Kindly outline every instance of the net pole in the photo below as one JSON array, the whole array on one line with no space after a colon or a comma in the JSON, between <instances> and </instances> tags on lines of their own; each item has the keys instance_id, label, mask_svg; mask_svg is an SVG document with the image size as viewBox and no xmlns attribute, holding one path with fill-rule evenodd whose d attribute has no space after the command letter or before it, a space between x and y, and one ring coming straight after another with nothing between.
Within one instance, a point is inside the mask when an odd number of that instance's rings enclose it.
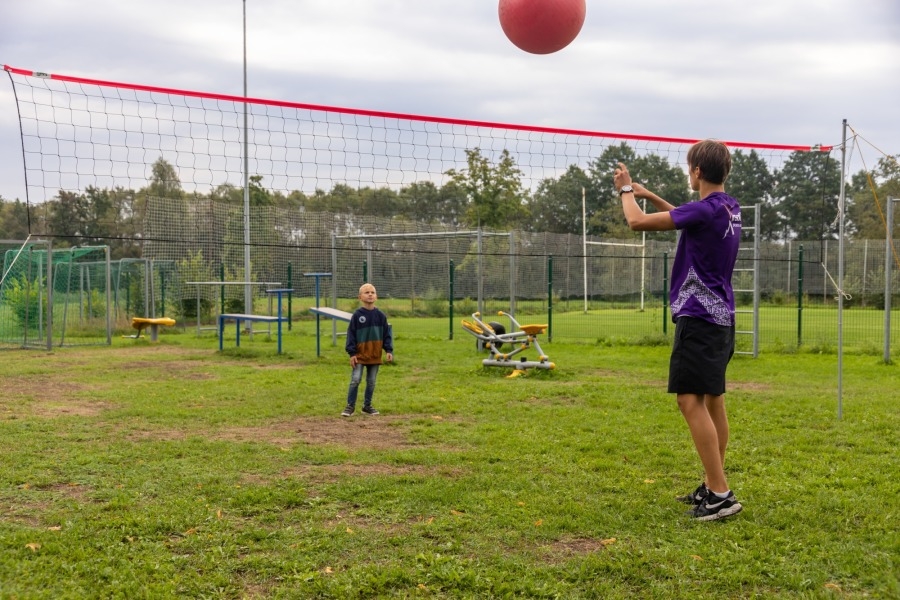
<instances>
[{"instance_id":1,"label":"net pole","mask_svg":"<svg viewBox=\"0 0 900 600\"><path fill-rule=\"evenodd\" d=\"M888 196L886 206L886 222L885 253L884 282L884 336L883 357L884 363L889 363L890 357L890 322L891 300L891 263L890 240L892 234L893 222L893 198Z\"/></svg>"},{"instance_id":2,"label":"net pole","mask_svg":"<svg viewBox=\"0 0 900 600\"><path fill-rule=\"evenodd\" d=\"M250 216L249 193L249 151L248 128L248 104L247 99L248 95L247 74L247 47L246 0L243 0L243 92L245 100L243 104L243 170L244 188L243 192L244 264L244 280L248 282L252 281L251 272L250 247ZM245 286L244 295L244 305L245 313L253 314L252 301L252 289L249 283ZM250 327L249 321L246 327Z\"/></svg>"},{"instance_id":3,"label":"net pole","mask_svg":"<svg viewBox=\"0 0 900 600\"><path fill-rule=\"evenodd\" d=\"M842 124L841 169L839 200L839 241L838 264L838 320L837 324L838 346L838 419L842 419L843 349L843 304L844 294L843 290L844 280L844 228L845 224L844 215L845 186L844 182L846 167L847 119L843 119Z\"/></svg>"}]
</instances>

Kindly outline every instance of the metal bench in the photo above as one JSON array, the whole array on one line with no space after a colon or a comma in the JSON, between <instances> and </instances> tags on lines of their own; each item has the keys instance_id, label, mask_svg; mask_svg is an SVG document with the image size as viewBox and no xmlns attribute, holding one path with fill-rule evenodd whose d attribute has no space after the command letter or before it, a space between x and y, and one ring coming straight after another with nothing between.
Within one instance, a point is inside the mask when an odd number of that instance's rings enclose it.
<instances>
[{"instance_id":1,"label":"metal bench","mask_svg":"<svg viewBox=\"0 0 900 600\"><path fill-rule=\"evenodd\" d=\"M282 325L287 319L279 316L257 315L251 314L223 313L218 316L219 351L223 351L223 335L225 322L231 320L236 321L236 346L240 348L241 328L241 322L246 321L277 323L277 342L278 354L282 354Z\"/></svg>"}]
</instances>

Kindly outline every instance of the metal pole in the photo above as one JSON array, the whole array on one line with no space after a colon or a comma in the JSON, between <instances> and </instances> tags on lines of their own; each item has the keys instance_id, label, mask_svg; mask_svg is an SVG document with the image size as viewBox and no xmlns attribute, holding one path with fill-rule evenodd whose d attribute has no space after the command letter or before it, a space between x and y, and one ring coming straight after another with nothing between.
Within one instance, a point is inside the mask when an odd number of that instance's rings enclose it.
<instances>
[{"instance_id":1,"label":"metal pole","mask_svg":"<svg viewBox=\"0 0 900 600\"><path fill-rule=\"evenodd\" d=\"M663 319L662 327L664 336L667 333L669 292L668 294L668 269L667 265L668 261L668 252L663 252L663 309L662 313Z\"/></svg>"},{"instance_id":2,"label":"metal pole","mask_svg":"<svg viewBox=\"0 0 900 600\"><path fill-rule=\"evenodd\" d=\"M244 97L243 126L244 131L243 140L243 161L244 195L243 199L244 221L244 278L246 283L244 293L244 309L247 314L253 314L252 301L252 288L250 282L252 281L250 247L250 218L249 185L249 151L248 128L248 104L246 100L248 95L247 76L247 37L246 0L243 0L243 93ZM248 321L245 327L249 329L252 324Z\"/></svg>"},{"instance_id":3,"label":"metal pole","mask_svg":"<svg viewBox=\"0 0 900 600\"><path fill-rule=\"evenodd\" d=\"M847 120L845 118L842 123L841 170L838 208L839 212L839 240L838 263L838 319L837 324L838 342L838 419L842 418L843 335L844 263L844 233L845 223L844 212L845 191L844 180L846 165Z\"/></svg>"},{"instance_id":4,"label":"metal pole","mask_svg":"<svg viewBox=\"0 0 900 600\"><path fill-rule=\"evenodd\" d=\"M553 277L552 275L553 271L552 267L553 263L553 258L551 254L548 257L548 341L552 343L552 285Z\"/></svg>"},{"instance_id":5,"label":"metal pole","mask_svg":"<svg viewBox=\"0 0 900 600\"><path fill-rule=\"evenodd\" d=\"M516 277L515 244L515 239L514 232L510 231L508 235L509 253L510 283L510 313L515 315L517 311L516 300L516 296L517 292L516 287Z\"/></svg>"},{"instance_id":6,"label":"metal pole","mask_svg":"<svg viewBox=\"0 0 900 600\"><path fill-rule=\"evenodd\" d=\"M799 247L798 258L798 278L797 301L798 306L797 329L797 343L798 349L802 344L802 321L803 299L803 257L804 251L802 243Z\"/></svg>"},{"instance_id":7,"label":"metal pole","mask_svg":"<svg viewBox=\"0 0 900 600\"><path fill-rule=\"evenodd\" d=\"M646 231L642 231L641 254L641 265L640 288L640 311L644 312L645 290L645 280L646 258ZM646 199L643 199L642 205L642 209L646 214Z\"/></svg>"},{"instance_id":8,"label":"metal pole","mask_svg":"<svg viewBox=\"0 0 900 600\"><path fill-rule=\"evenodd\" d=\"M455 269L454 262L451 258L449 261L449 339L452 340L453 338L454 296L454 273Z\"/></svg>"},{"instance_id":9,"label":"metal pole","mask_svg":"<svg viewBox=\"0 0 900 600\"><path fill-rule=\"evenodd\" d=\"M588 272L586 228L586 211L585 188L582 186L582 230L583 270L584 306L583 311L586 315L588 311Z\"/></svg>"},{"instance_id":10,"label":"metal pole","mask_svg":"<svg viewBox=\"0 0 900 600\"><path fill-rule=\"evenodd\" d=\"M885 271L884 276L885 282L884 295L884 350L883 359L885 363L890 363L891 325L892 283L892 272L893 268L892 255L894 202L899 200L888 196L887 201L885 252Z\"/></svg>"}]
</instances>

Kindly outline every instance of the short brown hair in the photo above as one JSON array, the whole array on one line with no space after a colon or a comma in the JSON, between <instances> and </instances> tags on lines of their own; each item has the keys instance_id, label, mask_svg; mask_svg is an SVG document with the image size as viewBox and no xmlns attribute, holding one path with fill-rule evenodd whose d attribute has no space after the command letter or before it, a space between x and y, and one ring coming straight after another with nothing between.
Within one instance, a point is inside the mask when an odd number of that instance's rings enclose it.
<instances>
[{"instance_id":1,"label":"short brown hair","mask_svg":"<svg viewBox=\"0 0 900 600\"><path fill-rule=\"evenodd\" d=\"M707 182L714 184L723 184L727 178L732 166L732 162L730 152L726 146L720 142L713 140L704 140L694 144L689 150L687 156L688 165L692 169L696 167L700 167L700 177Z\"/></svg>"}]
</instances>

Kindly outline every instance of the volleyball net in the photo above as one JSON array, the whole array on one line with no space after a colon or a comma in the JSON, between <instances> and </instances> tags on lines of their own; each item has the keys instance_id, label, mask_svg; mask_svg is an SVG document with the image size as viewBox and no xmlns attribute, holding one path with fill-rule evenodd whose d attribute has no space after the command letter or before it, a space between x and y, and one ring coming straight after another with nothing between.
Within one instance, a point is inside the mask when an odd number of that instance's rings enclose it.
<instances>
[{"instance_id":1,"label":"volleyball net","mask_svg":"<svg viewBox=\"0 0 900 600\"><path fill-rule=\"evenodd\" d=\"M54 238L54 245L109 244L114 260L139 258L175 266L168 283L170 302L197 297L186 282L216 280L276 282L300 288L313 285L299 275L304 272L333 272L329 296L353 299L364 277L377 284L381 296L439 303L452 295L509 309L518 300L576 300L572 311L615 300L630 306L646 294L663 297L663 254L673 248L674 235L647 241L625 229L610 175L617 161L625 160L636 178L676 204L690 199L685 170L686 151L698 140L433 117L200 92L36 72L4 66L14 89L21 129L29 234ZM728 188L747 206L763 203L772 191L767 178L802 154L832 170L837 165L830 146L769 144L724 140L736 157ZM456 267L455 292L446 288L449 261ZM219 293L211 287L200 292L215 302ZM249 245L251 273L245 273L245 250Z\"/></svg>"}]
</instances>

